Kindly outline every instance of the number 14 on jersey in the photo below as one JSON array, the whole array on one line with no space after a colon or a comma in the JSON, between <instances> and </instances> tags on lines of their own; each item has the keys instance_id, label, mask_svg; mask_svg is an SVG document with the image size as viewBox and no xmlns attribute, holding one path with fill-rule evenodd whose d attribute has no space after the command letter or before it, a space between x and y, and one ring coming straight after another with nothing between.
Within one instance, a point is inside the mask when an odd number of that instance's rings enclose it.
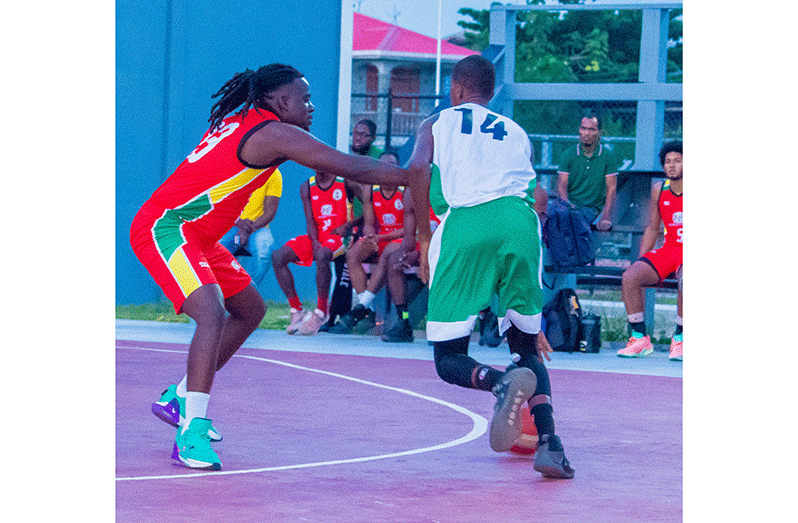
<instances>
[{"instance_id":1,"label":"number 14 on jersey","mask_svg":"<svg viewBox=\"0 0 798 523\"><path fill-rule=\"evenodd\" d=\"M488 113L479 129L482 134L491 134L493 139L501 141L508 133L505 129L504 122L498 119L496 115ZM461 134L472 134L473 120L473 111L469 108L456 108L454 110L462 113Z\"/></svg>"}]
</instances>

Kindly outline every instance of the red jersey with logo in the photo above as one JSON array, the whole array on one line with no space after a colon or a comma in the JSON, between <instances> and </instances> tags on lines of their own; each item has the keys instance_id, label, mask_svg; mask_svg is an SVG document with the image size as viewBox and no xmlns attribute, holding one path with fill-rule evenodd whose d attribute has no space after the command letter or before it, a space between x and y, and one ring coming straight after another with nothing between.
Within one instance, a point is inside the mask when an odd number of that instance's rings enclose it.
<instances>
[{"instance_id":1,"label":"red jersey with logo","mask_svg":"<svg viewBox=\"0 0 798 523\"><path fill-rule=\"evenodd\" d=\"M309 181L309 190L312 212L319 232L329 232L348 221L352 216L352 207L347 198L345 180L341 177L336 177L333 183L326 189L321 188L317 183L314 175Z\"/></svg>"},{"instance_id":2,"label":"red jersey with logo","mask_svg":"<svg viewBox=\"0 0 798 523\"><path fill-rule=\"evenodd\" d=\"M231 115L217 127L206 132L199 144L143 205L136 215L131 225L131 246L139 259L175 306L175 311L180 313L184 299L203 284L219 284L226 299L248 286L251 278L230 253L217 242L232 227L246 205L251 194L265 183L277 166L252 166L244 164L238 156L239 146L243 139L278 118L269 111L250 109L245 116Z\"/></svg>"},{"instance_id":3,"label":"red jersey with logo","mask_svg":"<svg viewBox=\"0 0 798 523\"><path fill-rule=\"evenodd\" d=\"M273 113L263 110L250 109L246 116L234 115L227 118L216 128L208 131L195 149L162 184L144 204L141 212L163 216L164 220L180 226L184 235L205 244L211 244L219 240L232 227L246 205L251 193L263 185L277 166L259 167L245 165L238 156L238 148L242 139L272 121L279 120Z\"/></svg>"},{"instance_id":4,"label":"red jersey with logo","mask_svg":"<svg viewBox=\"0 0 798 523\"><path fill-rule=\"evenodd\" d=\"M659 198L658 205L660 216L664 225L664 240L666 244L676 242L681 246L682 242L683 222L682 194L677 195L672 192L670 188L670 180L666 180L663 185Z\"/></svg>"},{"instance_id":5,"label":"red jersey with logo","mask_svg":"<svg viewBox=\"0 0 798 523\"><path fill-rule=\"evenodd\" d=\"M397 188L392 196L386 199L379 186L372 186L372 204L374 211L378 234L385 234L403 229L404 220L403 203L403 188Z\"/></svg>"},{"instance_id":6,"label":"red jersey with logo","mask_svg":"<svg viewBox=\"0 0 798 523\"><path fill-rule=\"evenodd\" d=\"M652 250L642 256L642 260L653 266L661 280L676 272L683 264L683 224L682 195L673 193L670 188L670 181L666 180L663 184L658 200L658 207L660 216L663 223L665 232L663 245L657 249Z\"/></svg>"}]
</instances>

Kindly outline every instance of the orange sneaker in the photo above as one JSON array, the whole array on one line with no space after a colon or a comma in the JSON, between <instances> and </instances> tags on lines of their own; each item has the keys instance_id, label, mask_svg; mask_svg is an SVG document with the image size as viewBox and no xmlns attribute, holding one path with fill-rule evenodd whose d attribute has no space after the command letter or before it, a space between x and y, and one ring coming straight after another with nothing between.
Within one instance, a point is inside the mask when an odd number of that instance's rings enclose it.
<instances>
[{"instance_id":1,"label":"orange sneaker","mask_svg":"<svg viewBox=\"0 0 798 523\"><path fill-rule=\"evenodd\" d=\"M617 356L622 357L644 357L652 354L654 350L649 336L645 336L640 338L631 337L628 342L625 348L621 349L617 352Z\"/></svg>"},{"instance_id":2,"label":"orange sneaker","mask_svg":"<svg viewBox=\"0 0 798 523\"><path fill-rule=\"evenodd\" d=\"M303 309L296 310L298 309L290 308L290 322L285 331L290 335L295 334L306 315L306 311Z\"/></svg>"},{"instance_id":3,"label":"orange sneaker","mask_svg":"<svg viewBox=\"0 0 798 523\"><path fill-rule=\"evenodd\" d=\"M669 356L669 360L674 361L683 361L683 341L673 338L671 342Z\"/></svg>"},{"instance_id":4,"label":"orange sneaker","mask_svg":"<svg viewBox=\"0 0 798 523\"><path fill-rule=\"evenodd\" d=\"M296 333L300 335L315 335L323 324L329 319L329 315L324 313L320 309L316 308L313 312L309 312L303 321L299 325Z\"/></svg>"}]
</instances>

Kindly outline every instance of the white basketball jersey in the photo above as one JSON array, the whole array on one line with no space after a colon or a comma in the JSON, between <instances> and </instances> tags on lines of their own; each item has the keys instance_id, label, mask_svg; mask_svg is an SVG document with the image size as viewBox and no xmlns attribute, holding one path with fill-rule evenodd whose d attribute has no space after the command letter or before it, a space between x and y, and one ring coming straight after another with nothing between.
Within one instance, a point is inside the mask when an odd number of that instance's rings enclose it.
<instances>
[{"instance_id":1,"label":"white basketball jersey","mask_svg":"<svg viewBox=\"0 0 798 523\"><path fill-rule=\"evenodd\" d=\"M505 196L518 196L531 201L536 175L531 163L531 146L527 133L517 123L478 104L468 103L443 110L432 127L434 149L433 162L440 167L442 194L451 208L475 206Z\"/></svg>"}]
</instances>

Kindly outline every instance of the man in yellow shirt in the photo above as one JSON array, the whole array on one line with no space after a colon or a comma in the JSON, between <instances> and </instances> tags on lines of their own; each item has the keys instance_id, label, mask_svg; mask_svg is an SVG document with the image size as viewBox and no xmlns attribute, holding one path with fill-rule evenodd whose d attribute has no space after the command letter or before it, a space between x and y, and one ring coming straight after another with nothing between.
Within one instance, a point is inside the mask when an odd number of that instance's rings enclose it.
<instances>
[{"instance_id":1,"label":"man in yellow shirt","mask_svg":"<svg viewBox=\"0 0 798 523\"><path fill-rule=\"evenodd\" d=\"M263 186L252 193L246 206L232 229L219 242L232 252L253 278L253 282L262 293L261 284L271 267L271 250L274 240L268 224L275 218L282 191L282 177L278 168Z\"/></svg>"}]
</instances>

